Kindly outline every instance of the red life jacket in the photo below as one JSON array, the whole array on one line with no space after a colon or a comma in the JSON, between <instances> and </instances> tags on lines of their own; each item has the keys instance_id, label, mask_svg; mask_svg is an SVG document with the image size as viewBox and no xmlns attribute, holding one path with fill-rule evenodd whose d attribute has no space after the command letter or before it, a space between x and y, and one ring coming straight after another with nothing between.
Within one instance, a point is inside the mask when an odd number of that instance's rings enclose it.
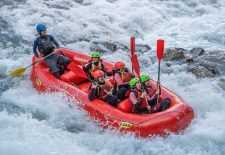
<instances>
[{"instance_id":1,"label":"red life jacket","mask_svg":"<svg viewBox=\"0 0 225 155\"><path fill-rule=\"evenodd\" d=\"M137 90L138 89L134 89L130 91L133 92L137 99L138 100L139 100L142 94L142 92ZM146 108L148 104L146 99L144 98L142 101L141 105L137 108L141 109ZM134 112L134 108L135 104L133 104L132 112Z\"/></svg>"},{"instance_id":2,"label":"red life jacket","mask_svg":"<svg viewBox=\"0 0 225 155\"><path fill-rule=\"evenodd\" d=\"M117 72L120 76L123 83L123 84L128 83L130 83L128 82L132 79L132 75L129 71L125 71L123 72ZM117 91L119 89L119 85L117 83L116 85ZM113 75L115 76L115 74ZM115 77L113 78L115 79Z\"/></svg>"},{"instance_id":3,"label":"red life jacket","mask_svg":"<svg viewBox=\"0 0 225 155\"><path fill-rule=\"evenodd\" d=\"M120 73L121 77L122 80L124 84L125 83L129 82L132 78L132 74L129 72L122 72Z\"/></svg>"},{"instance_id":4,"label":"red life jacket","mask_svg":"<svg viewBox=\"0 0 225 155\"><path fill-rule=\"evenodd\" d=\"M97 97L105 101L107 100L108 96L107 92L112 92L113 88L113 85L107 80L106 79L104 86L103 84L101 88L99 87L97 87Z\"/></svg>"}]
</instances>

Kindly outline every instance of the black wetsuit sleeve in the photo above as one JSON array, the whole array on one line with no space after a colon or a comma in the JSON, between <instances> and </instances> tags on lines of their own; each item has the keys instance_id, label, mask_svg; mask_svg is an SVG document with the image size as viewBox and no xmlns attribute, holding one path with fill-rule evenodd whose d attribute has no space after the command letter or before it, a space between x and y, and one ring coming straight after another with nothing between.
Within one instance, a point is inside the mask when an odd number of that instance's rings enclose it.
<instances>
[{"instance_id":1,"label":"black wetsuit sleeve","mask_svg":"<svg viewBox=\"0 0 225 155\"><path fill-rule=\"evenodd\" d=\"M83 66L83 70L86 72L87 72L91 69L91 65L92 65L90 62L87 66Z\"/></svg>"},{"instance_id":2,"label":"black wetsuit sleeve","mask_svg":"<svg viewBox=\"0 0 225 155\"><path fill-rule=\"evenodd\" d=\"M92 101L95 97L96 89L92 88L91 89L91 90L88 96L89 100Z\"/></svg>"},{"instance_id":3,"label":"black wetsuit sleeve","mask_svg":"<svg viewBox=\"0 0 225 155\"><path fill-rule=\"evenodd\" d=\"M57 48L59 48L59 44L58 43L52 35L49 35L51 40L54 44L56 47Z\"/></svg>"}]
</instances>

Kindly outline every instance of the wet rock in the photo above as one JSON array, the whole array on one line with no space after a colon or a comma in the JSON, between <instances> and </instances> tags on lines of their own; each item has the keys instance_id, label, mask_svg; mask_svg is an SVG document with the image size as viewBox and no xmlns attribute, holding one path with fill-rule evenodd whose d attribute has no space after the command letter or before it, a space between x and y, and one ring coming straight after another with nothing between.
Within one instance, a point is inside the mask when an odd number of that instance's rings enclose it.
<instances>
[{"instance_id":1,"label":"wet rock","mask_svg":"<svg viewBox=\"0 0 225 155\"><path fill-rule=\"evenodd\" d=\"M129 52L130 50L127 46L117 42L99 42L96 41L92 42L90 49L91 51L95 51L96 50L102 53L109 52L114 52L118 50L126 51ZM152 49L151 48L149 45L137 44L136 47L136 52L140 53L144 53Z\"/></svg>"},{"instance_id":2,"label":"wet rock","mask_svg":"<svg viewBox=\"0 0 225 155\"><path fill-rule=\"evenodd\" d=\"M112 3L116 2L118 0L107 0L107 2Z\"/></svg>"},{"instance_id":3,"label":"wet rock","mask_svg":"<svg viewBox=\"0 0 225 155\"><path fill-rule=\"evenodd\" d=\"M204 54L204 55L197 58L196 61L199 65L204 67L212 71L216 73L214 74L223 75L225 74L225 51L209 51L208 53Z\"/></svg>"},{"instance_id":4,"label":"wet rock","mask_svg":"<svg viewBox=\"0 0 225 155\"><path fill-rule=\"evenodd\" d=\"M72 0L75 2L81 4L83 3L83 0Z\"/></svg>"},{"instance_id":5,"label":"wet rock","mask_svg":"<svg viewBox=\"0 0 225 155\"><path fill-rule=\"evenodd\" d=\"M197 58L197 57L202 55L205 54L205 50L202 48L194 48L189 51L187 52L184 52L184 54L186 62L194 62L194 59Z\"/></svg>"},{"instance_id":6,"label":"wet rock","mask_svg":"<svg viewBox=\"0 0 225 155\"><path fill-rule=\"evenodd\" d=\"M149 45L137 44L136 47L136 52L143 53L147 52L151 50L151 47Z\"/></svg>"},{"instance_id":7,"label":"wet rock","mask_svg":"<svg viewBox=\"0 0 225 155\"><path fill-rule=\"evenodd\" d=\"M225 79L220 79L219 84L218 82L219 87L225 91Z\"/></svg>"},{"instance_id":8,"label":"wet rock","mask_svg":"<svg viewBox=\"0 0 225 155\"><path fill-rule=\"evenodd\" d=\"M166 48L163 59L166 60L172 61L175 60L181 60L185 58L184 53L188 51L187 50L182 48L168 48L167 50Z\"/></svg>"},{"instance_id":9,"label":"wet rock","mask_svg":"<svg viewBox=\"0 0 225 155\"><path fill-rule=\"evenodd\" d=\"M206 68L202 66L195 66L193 65L188 67L188 72L190 72L194 74L196 76L200 78L210 77L212 77L210 78L215 77L216 74L212 71L207 69L208 68Z\"/></svg>"},{"instance_id":10,"label":"wet rock","mask_svg":"<svg viewBox=\"0 0 225 155\"><path fill-rule=\"evenodd\" d=\"M115 52L117 48L117 45L115 43L109 42L92 42L90 50L93 51L98 51L102 53L108 52L112 51L110 52Z\"/></svg>"}]
</instances>

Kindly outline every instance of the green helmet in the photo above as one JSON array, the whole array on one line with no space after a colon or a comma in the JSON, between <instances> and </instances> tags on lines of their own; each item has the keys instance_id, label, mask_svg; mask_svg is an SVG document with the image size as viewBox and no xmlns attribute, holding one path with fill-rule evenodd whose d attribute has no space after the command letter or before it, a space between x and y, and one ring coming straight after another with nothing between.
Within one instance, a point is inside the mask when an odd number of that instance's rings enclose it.
<instances>
[{"instance_id":1,"label":"green helmet","mask_svg":"<svg viewBox=\"0 0 225 155\"><path fill-rule=\"evenodd\" d=\"M140 77L141 83L145 83L143 82L150 80L150 76L146 75L141 75Z\"/></svg>"},{"instance_id":2,"label":"green helmet","mask_svg":"<svg viewBox=\"0 0 225 155\"><path fill-rule=\"evenodd\" d=\"M138 81L139 83L139 78L134 78L130 80L130 87L133 88Z\"/></svg>"},{"instance_id":3,"label":"green helmet","mask_svg":"<svg viewBox=\"0 0 225 155\"><path fill-rule=\"evenodd\" d=\"M94 51L93 53L92 51L91 57L94 58L100 58L100 53L96 51Z\"/></svg>"}]
</instances>

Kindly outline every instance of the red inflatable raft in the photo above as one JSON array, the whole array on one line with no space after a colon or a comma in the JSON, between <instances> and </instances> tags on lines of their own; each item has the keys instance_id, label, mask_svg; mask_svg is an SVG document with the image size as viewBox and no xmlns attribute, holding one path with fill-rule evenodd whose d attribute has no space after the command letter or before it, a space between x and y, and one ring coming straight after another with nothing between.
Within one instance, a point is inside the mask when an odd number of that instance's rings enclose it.
<instances>
[{"instance_id":1,"label":"red inflatable raft","mask_svg":"<svg viewBox=\"0 0 225 155\"><path fill-rule=\"evenodd\" d=\"M35 88L40 92L51 92L60 91L65 92L76 100L73 104L79 104L80 107L86 110L91 117L96 120L105 128L115 128L122 132L132 132L141 137L146 137L156 135L166 135L169 133L179 133L188 126L194 117L194 113L192 108L178 96L164 87L162 86L161 99L166 98L170 98L172 102L169 108L165 111L152 114L140 115L131 113L132 106L129 100L130 99L126 99L119 104L117 108L110 105L99 99L94 99L93 101L89 101L88 97L90 82L85 79L80 77L78 72L77 75L71 71L67 71L61 76L61 80L54 77L49 71L44 62L40 62L42 63L37 63L33 66L31 74L31 79L33 83ZM69 58L75 63L81 67L81 61L86 63L90 60L90 56L76 51L72 51L68 49L61 49L65 55ZM115 65L113 63L103 60L103 64L104 64L106 68L111 68ZM153 86L156 87L156 83L152 81ZM33 57L33 62L37 60ZM112 78L109 80L113 82Z\"/></svg>"}]
</instances>

